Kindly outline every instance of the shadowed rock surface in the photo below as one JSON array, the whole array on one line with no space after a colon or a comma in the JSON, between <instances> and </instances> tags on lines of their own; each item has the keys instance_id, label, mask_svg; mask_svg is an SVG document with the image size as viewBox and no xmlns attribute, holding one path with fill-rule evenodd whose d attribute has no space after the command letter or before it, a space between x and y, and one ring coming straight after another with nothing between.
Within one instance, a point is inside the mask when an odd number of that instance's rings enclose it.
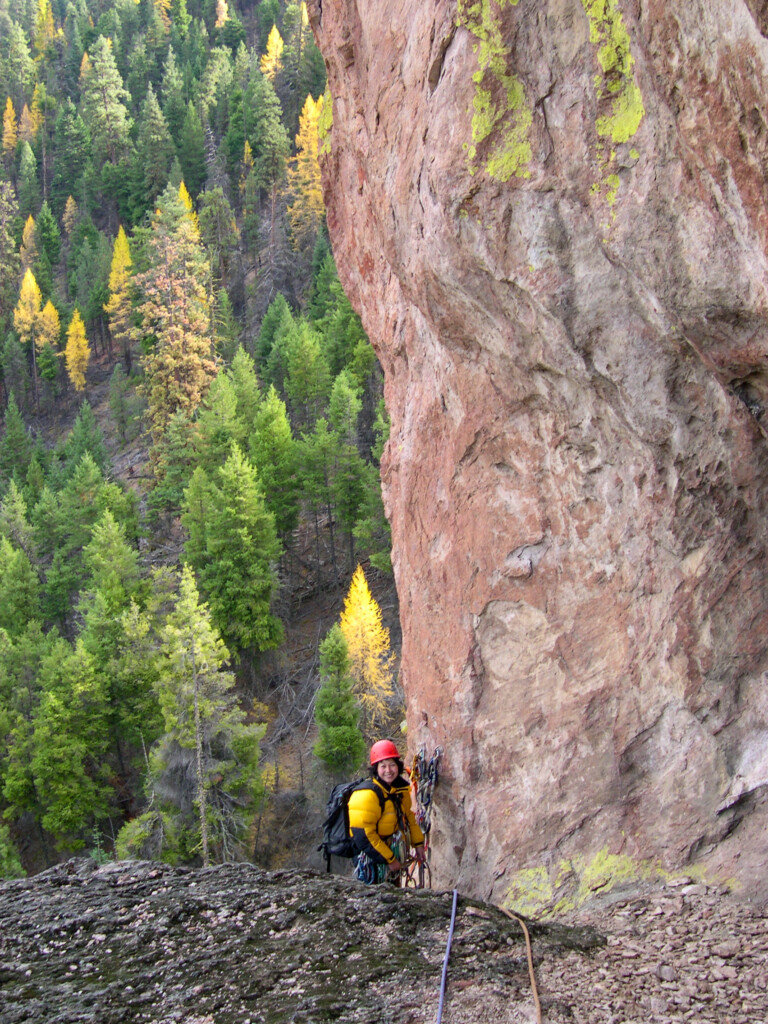
<instances>
[{"instance_id":1,"label":"shadowed rock surface","mask_svg":"<svg viewBox=\"0 0 768 1024\"><path fill-rule=\"evenodd\" d=\"M178 869L151 863L120 863L96 869L93 863L78 858L27 880L0 883L0 1020L5 1024L119 1024L280 1024L337 1021L373 1024L435 1020L453 894L403 891L386 886L369 888L348 880L306 872L265 872L249 865L223 865L206 870ZM497 909L460 898L450 965L452 1022L496 1021L511 1003L531 1001L522 929ZM605 942L594 929L531 924L537 956L561 956L568 949L592 950Z\"/></svg>"},{"instance_id":2,"label":"shadowed rock surface","mask_svg":"<svg viewBox=\"0 0 768 1024\"><path fill-rule=\"evenodd\" d=\"M436 803L433 864L438 884L499 901L534 872L545 903L567 877L577 889L599 858L618 857L641 873L649 862L671 870L695 862L714 876L765 889L768 854L768 588L764 585L768 544L768 123L768 44L764 4L739 0L367 0L309 1L311 22L328 67L334 117L322 157L329 227L341 277L383 364L392 429L382 468L403 628L402 677L407 697L409 743L445 746L443 785Z\"/></svg>"}]
</instances>

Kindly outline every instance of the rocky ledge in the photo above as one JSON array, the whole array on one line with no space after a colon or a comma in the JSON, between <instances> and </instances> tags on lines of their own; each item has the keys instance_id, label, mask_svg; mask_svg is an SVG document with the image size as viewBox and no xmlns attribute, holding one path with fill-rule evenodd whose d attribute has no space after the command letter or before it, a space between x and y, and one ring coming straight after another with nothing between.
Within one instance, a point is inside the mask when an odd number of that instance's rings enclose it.
<instances>
[{"instance_id":1,"label":"rocky ledge","mask_svg":"<svg viewBox=\"0 0 768 1024\"><path fill-rule=\"evenodd\" d=\"M72 860L31 879L0 883L0 1020L5 1024L81 1024L258 1024L319 1023L329 1021L404 1024L435 1020L452 907L452 893L363 887L348 879L308 872L266 872L245 864L194 870L149 863L118 863L98 868L87 860ZM450 962L445 1024L528 1019L509 1016L511 1006L529 1013L531 1002L525 946L521 927L494 907L459 898ZM582 956L606 942L592 927L570 928L556 924L530 924L537 962L558 960L576 948Z\"/></svg>"}]
</instances>

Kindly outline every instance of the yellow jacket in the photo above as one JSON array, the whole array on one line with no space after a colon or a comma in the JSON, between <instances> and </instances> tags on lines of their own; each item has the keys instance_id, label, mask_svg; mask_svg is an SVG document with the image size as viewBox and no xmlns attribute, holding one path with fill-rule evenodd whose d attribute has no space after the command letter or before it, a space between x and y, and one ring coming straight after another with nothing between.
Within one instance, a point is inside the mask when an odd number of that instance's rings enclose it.
<instances>
[{"instance_id":1,"label":"yellow jacket","mask_svg":"<svg viewBox=\"0 0 768 1024\"><path fill-rule=\"evenodd\" d=\"M377 863L390 863L395 857L386 841L396 832L402 822L409 836L411 844L416 846L424 843L424 836L414 817L411 801L409 782L399 775L390 787L376 777L364 786L353 791L349 799L348 807L350 834L359 850L368 854ZM401 823L398 819L397 804L401 807Z\"/></svg>"}]
</instances>

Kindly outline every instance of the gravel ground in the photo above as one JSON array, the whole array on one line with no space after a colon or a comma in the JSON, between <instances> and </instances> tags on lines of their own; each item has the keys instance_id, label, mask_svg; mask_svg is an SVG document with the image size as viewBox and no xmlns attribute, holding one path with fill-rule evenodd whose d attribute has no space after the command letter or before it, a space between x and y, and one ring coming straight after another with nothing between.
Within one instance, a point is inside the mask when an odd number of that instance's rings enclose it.
<instances>
[{"instance_id":1,"label":"gravel ground","mask_svg":"<svg viewBox=\"0 0 768 1024\"><path fill-rule=\"evenodd\" d=\"M768 1024L768 905L741 900L723 890L680 879L663 887L624 898L607 899L568 923L590 924L608 938L605 946L588 953L569 951L554 957L536 955L536 974L544 1023L555 1024L672 1024L679 1021L707 1024ZM536 1020L533 1002L527 995L520 1005L509 1008L509 1022ZM450 1014L445 1014L443 1024L456 1024Z\"/></svg>"}]
</instances>

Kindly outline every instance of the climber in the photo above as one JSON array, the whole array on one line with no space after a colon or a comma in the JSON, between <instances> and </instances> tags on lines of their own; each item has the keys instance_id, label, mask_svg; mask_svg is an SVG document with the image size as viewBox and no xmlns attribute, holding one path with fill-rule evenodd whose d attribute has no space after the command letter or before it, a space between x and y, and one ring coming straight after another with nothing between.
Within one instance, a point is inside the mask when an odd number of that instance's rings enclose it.
<instances>
[{"instance_id":1,"label":"climber","mask_svg":"<svg viewBox=\"0 0 768 1024\"><path fill-rule=\"evenodd\" d=\"M371 781L352 792L348 807L350 834L359 852L355 860L357 878L369 885L384 881L389 871L395 879L407 859L409 846L413 845L415 858L420 861L424 858L424 835L416 821L411 803L409 782L403 777L404 763L394 743L389 740L381 740L373 744L370 751L370 767Z\"/></svg>"}]
</instances>

